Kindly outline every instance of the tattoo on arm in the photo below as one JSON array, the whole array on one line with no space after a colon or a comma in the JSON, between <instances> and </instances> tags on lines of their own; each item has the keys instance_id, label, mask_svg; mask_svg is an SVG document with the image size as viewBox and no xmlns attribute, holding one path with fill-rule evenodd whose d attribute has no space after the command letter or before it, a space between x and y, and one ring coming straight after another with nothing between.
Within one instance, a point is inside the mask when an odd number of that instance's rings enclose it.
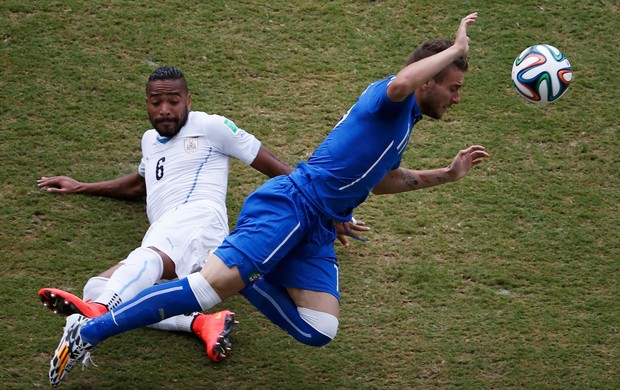
<instances>
[{"instance_id":1,"label":"tattoo on arm","mask_svg":"<svg viewBox=\"0 0 620 390\"><path fill-rule=\"evenodd\" d=\"M403 171L402 176L402 178L404 182L407 186L413 190L414 190L419 187L419 182L411 171ZM423 176L422 179L424 179Z\"/></svg>"},{"instance_id":2,"label":"tattoo on arm","mask_svg":"<svg viewBox=\"0 0 620 390\"><path fill-rule=\"evenodd\" d=\"M420 174L420 178L426 183L433 185L442 184L447 182L447 179L443 176L439 175L435 177L432 179L427 176L423 174Z\"/></svg>"},{"instance_id":3,"label":"tattoo on arm","mask_svg":"<svg viewBox=\"0 0 620 390\"><path fill-rule=\"evenodd\" d=\"M431 184L431 180L425 175L421 174L419 175L422 180L426 183Z\"/></svg>"},{"instance_id":4,"label":"tattoo on arm","mask_svg":"<svg viewBox=\"0 0 620 390\"><path fill-rule=\"evenodd\" d=\"M431 186L446 183L447 181L445 177L441 176L437 176L432 178L424 174L418 174L418 178L412 171L404 171L402 175L403 180L407 186L414 190L420 188L420 180L429 186Z\"/></svg>"}]
</instances>

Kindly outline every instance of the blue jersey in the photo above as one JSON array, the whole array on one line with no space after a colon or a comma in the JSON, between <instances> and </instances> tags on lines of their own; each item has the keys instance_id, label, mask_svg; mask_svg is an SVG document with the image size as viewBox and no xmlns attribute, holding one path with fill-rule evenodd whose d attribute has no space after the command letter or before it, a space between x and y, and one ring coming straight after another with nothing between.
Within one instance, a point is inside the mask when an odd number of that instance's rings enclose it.
<instances>
[{"instance_id":1,"label":"blue jersey","mask_svg":"<svg viewBox=\"0 0 620 390\"><path fill-rule=\"evenodd\" d=\"M387 98L387 86L396 76L392 75L386 79L375 82L368 87L320 145L307 162L298 164L296 169L289 176L307 200L323 214L334 220L343 222L350 220L353 209L365 201L371 191L383 178L388 172L399 167L402 155L407 145L414 126L422 117L421 112L412 94L397 104Z\"/></svg>"}]
</instances>

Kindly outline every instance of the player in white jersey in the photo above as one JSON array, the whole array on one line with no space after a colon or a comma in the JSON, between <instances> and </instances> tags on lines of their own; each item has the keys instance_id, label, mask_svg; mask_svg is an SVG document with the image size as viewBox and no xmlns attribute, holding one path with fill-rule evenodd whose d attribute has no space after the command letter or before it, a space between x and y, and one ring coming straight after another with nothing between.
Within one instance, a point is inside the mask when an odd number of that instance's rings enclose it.
<instances>
[{"instance_id":1,"label":"player in white jersey","mask_svg":"<svg viewBox=\"0 0 620 390\"><path fill-rule=\"evenodd\" d=\"M174 67L164 67L156 70L149 78L146 89L146 99L149 118L154 128L145 132L142 139L142 159L137 172L113 180L93 183L83 183L66 176L44 177L38 180L38 185L49 192L62 194L77 193L132 199L146 197L148 219L151 224L140 247L131 252L125 260L98 276L90 279L84 287L83 301L69 292L45 287L39 291L39 297L47 307L58 313L66 315L80 313L92 318L104 313L160 281L185 277L201 268L202 263L229 233L226 205L227 182L231 156L270 177L289 173L291 168L271 154L254 136L239 128L230 120L224 117L190 110L190 96L183 73ZM228 337L234 325L234 314L226 310L210 315L198 313L170 318L154 325L158 329L194 332L206 342L208 356L215 362L223 359L230 344Z\"/></svg>"}]
</instances>

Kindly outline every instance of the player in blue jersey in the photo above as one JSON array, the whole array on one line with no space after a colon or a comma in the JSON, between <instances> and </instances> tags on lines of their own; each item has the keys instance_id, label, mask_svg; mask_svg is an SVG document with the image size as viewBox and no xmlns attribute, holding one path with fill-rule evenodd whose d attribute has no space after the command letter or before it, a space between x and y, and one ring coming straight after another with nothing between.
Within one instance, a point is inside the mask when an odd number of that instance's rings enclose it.
<instances>
[{"instance_id":1,"label":"player in blue jersey","mask_svg":"<svg viewBox=\"0 0 620 390\"><path fill-rule=\"evenodd\" d=\"M87 359L90 351L108 337L156 322L162 318L193 311L209 309L239 292L272 321L302 343L314 346L323 346L335 337L338 328L339 308L338 267L333 244L336 237L333 222L351 221L353 211L371 193L382 194L409 191L459 180L488 155L483 146L474 145L458 152L448 167L422 171L401 168L400 162L415 123L425 115L440 119L447 108L460 102L460 91L467 66L466 56L469 50L468 26L476 21L477 13L462 18L454 41L435 40L424 43L413 53L406 66L395 75L371 84L321 144L307 162L300 163L289 176L280 176L269 180L246 199L235 229L209 258L200 272L177 281L149 288L102 316L92 319L77 314L70 316L62 338L50 364L51 385L58 385L79 360Z\"/></svg>"},{"instance_id":2,"label":"player in blue jersey","mask_svg":"<svg viewBox=\"0 0 620 390\"><path fill-rule=\"evenodd\" d=\"M146 210L150 226L144 237L141 245L130 253L127 258L98 276L89 279L84 288L84 300L62 289L44 288L37 293L45 306L57 313L67 316L78 313L90 318L98 316L132 298L142 290L157 283L184 277L199 270L210 253L217 248L229 233L226 202L230 161L235 158L269 177L290 173L293 168L278 159L255 137L224 116L191 110L191 97L183 71L174 67L165 66L157 69L149 76L146 86L146 103L148 117L153 127L143 134L141 143L142 159L135 172L112 180L91 183L81 182L66 176L41 177L37 184L51 193L66 194L85 194L130 199L146 199ZM168 318L150 326L158 329L194 333L205 342L207 354L212 361L222 361L230 345L229 336L235 322L234 313L224 310L214 314L194 313ZM348 229L367 230L364 226L347 224ZM339 239L346 246L347 238L342 234ZM338 224L339 231L346 225Z\"/></svg>"}]
</instances>

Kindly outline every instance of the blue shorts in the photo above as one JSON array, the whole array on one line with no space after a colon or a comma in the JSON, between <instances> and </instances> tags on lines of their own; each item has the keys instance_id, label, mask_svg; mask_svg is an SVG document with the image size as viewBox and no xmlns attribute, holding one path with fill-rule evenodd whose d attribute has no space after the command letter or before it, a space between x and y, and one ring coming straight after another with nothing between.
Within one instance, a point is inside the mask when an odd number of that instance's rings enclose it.
<instances>
[{"instance_id":1,"label":"blue shorts","mask_svg":"<svg viewBox=\"0 0 620 390\"><path fill-rule=\"evenodd\" d=\"M290 179L285 176L279 176L268 181L247 198L240 212L235 229L224 241L214 253L230 267L237 266L243 279L249 284L262 277L270 283L287 288L296 288L330 293L339 300L338 267L334 246L336 235L332 220L316 211L301 194Z\"/></svg>"}]
</instances>

